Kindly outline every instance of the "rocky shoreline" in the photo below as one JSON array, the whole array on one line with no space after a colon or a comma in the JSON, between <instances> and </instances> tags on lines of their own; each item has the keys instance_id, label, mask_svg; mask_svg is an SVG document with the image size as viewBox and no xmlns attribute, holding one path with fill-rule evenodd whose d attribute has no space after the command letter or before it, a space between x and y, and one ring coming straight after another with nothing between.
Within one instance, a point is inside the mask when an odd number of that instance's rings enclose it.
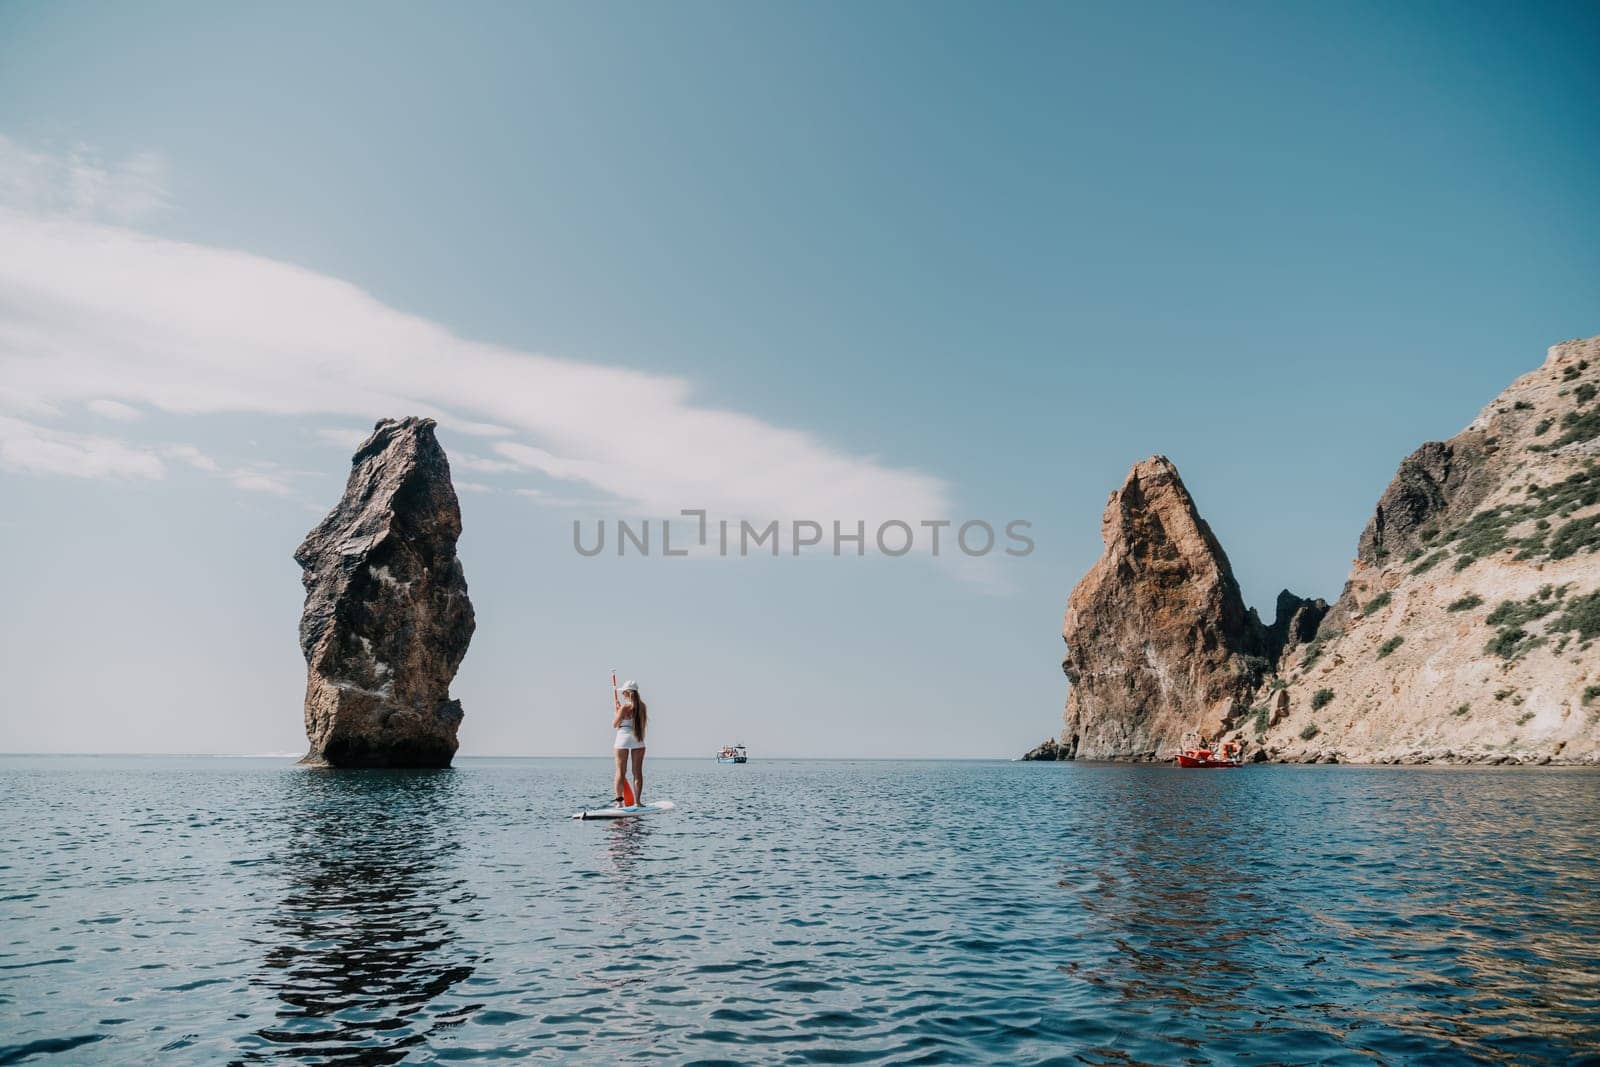
<instances>
[{"instance_id":1,"label":"rocky shoreline","mask_svg":"<svg viewBox=\"0 0 1600 1067\"><path fill-rule=\"evenodd\" d=\"M1157 455L1135 464L1108 502L1102 521L1103 554L1072 590L1063 622L1064 670L1070 684L1062 734L1023 759L1165 760L1190 739L1241 742L1250 760L1294 763L1554 765L1600 765L1600 505L1600 337L1554 345L1541 368L1518 379L1453 439L1425 444L1402 462L1361 535L1348 580L1334 604L1281 592L1270 626L1245 605L1225 553L1169 459Z\"/></svg>"},{"instance_id":2,"label":"rocky shoreline","mask_svg":"<svg viewBox=\"0 0 1600 1067\"><path fill-rule=\"evenodd\" d=\"M1537 752L1499 753L1477 752L1457 753L1452 750L1412 750L1403 752L1378 754L1366 759L1351 758L1332 750L1311 753L1301 758L1271 757L1261 748L1245 754L1246 763L1313 764L1342 764L1354 766L1527 766L1600 767L1600 758L1594 755L1572 758ZM1053 737L1018 757L1023 762L1052 762L1171 763L1171 756L1152 755L1141 758L1108 758L1097 760L1068 756L1066 747Z\"/></svg>"}]
</instances>

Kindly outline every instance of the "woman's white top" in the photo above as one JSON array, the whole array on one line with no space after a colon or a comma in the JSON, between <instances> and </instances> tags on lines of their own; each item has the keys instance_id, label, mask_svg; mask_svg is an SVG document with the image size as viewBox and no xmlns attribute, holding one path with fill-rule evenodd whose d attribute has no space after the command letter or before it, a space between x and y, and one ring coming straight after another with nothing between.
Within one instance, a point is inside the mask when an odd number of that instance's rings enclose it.
<instances>
[{"instance_id":1,"label":"woman's white top","mask_svg":"<svg viewBox=\"0 0 1600 1067\"><path fill-rule=\"evenodd\" d=\"M634 731L634 718L630 715L620 720L615 739L614 748L620 750L631 750L645 747L643 742L636 737Z\"/></svg>"}]
</instances>

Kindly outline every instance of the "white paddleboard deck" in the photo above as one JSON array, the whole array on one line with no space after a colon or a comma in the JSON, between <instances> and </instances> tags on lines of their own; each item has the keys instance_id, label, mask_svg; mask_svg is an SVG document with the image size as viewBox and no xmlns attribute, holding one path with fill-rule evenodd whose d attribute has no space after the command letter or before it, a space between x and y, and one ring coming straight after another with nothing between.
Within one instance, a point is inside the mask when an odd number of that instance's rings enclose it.
<instances>
[{"instance_id":1,"label":"white paddleboard deck","mask_svg":"<svg viewBox=\"0 0 1600 1067\"><path fill-rule=\"evenodd\" d=\"M612 807L575 813L570 818L583 820L602 819L616 819L653 814L673 810L676 804L668 799L639 806L627 807Z\"/></svg>"}]
</instances>

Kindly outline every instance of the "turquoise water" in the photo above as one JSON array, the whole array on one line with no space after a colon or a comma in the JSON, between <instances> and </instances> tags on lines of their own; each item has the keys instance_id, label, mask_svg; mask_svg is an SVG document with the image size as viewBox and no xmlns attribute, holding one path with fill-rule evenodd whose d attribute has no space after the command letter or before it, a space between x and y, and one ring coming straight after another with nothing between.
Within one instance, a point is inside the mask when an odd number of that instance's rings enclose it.
<instances>
[{"instance_id":1,"label":"turquoise water","mask_svg":"<svg viewBox=\"0 0 1600 1067\"><path fill-rule=\"evenodd\" d=\"M328 773L298 769L281 760L0 757L0 1064L290 1062L376 1064L539 1058L555 1062L930 1063L1328 1063L1595 1060L1600 1049L1600 773L1573 770L1266 767L1211 773L1148 767L961 762L651 761L650 797L678 801L677 812L619 823L577 823L564 816L610 798L604 760L463 760L453 771Z\"/></svg>"}]
</instances>

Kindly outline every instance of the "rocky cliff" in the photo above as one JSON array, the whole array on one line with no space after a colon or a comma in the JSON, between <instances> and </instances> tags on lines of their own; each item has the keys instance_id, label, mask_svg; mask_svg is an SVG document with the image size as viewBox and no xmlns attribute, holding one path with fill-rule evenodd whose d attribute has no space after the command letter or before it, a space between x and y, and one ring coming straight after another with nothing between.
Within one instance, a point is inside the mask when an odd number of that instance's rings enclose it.
<instances>
[{"instance_id":1,"label":"rocky cliff","mask_svg":"<svg viewBox=\"0 0 1600 1067\"><path fill-rule=\"evenodd\" d=\"M1539 369L1518 379L1448 442L1428 442L1403 461L1364 531L1343 593L1311 644L1279 663L1276 699L1288 712L1258 734L1271 758L1302 761L1408 762L1597 762L1600 753L1600 599L1600 337L1554 346Z\"/></svg>"},{"instance_id":2,"label":"rocky cliff","mask_svg":"<svg viewBox=\"0 0 1600 1067\"><path fill-rule=\"evenodd\" d=\"M1225 558L1169 463L1159 457L1137 464L1102 520L1107 551L1070 595L1064 630L1070 691L1061 745L1081 758L1166 758L1189 728L1212 740L1246 740L1260 757L1307 762L1600 762L1600 539L1600 338L1557 344L1540 369L1516 381L1455 438L1425 444L1403 461L1362 534L1345 590L1332 608L1284 594L1270 628L1245 614Z\"/></svg>"},{"instance_id":3,"label":"rocky cliff","mask_svg":"<svg viewBox=\"0 0 1600 1067\"><path fill-rule=\"evenodd\" d=\"M1314 630L1321 611L1313 603L1284 592L1273 627L1265 627L1245 605L1224 550L1200 515L1174 464L1157 455L1134 465L1121 488L1111 494L1102 519L1103 554L1071 593L1062 629L1067 651L1062 665L1070 683L1061 758L1165 758L1190 732L1216 737L1242 720L1276 657L1292 636Z\"/></svg>"},{"instance_id":4,"label":"rocky cliff","mask_svg":"<svg viewBox=\"0 0 1600 1067\"><path fill-rule=\"evenodd\" d=\"M463 715L460 703L449 696L449 688L476 626L456 545L461 532L460 512L445 453L435 439L433 419L382 420L354 455L346 489L337 506L307 536L293 557L302 566L306 600L300 624L300 642L309 667L304 714L310 749L302 763L352 767L448 767L457 748L457 730Z\"/></svg>"}]
</instances>

